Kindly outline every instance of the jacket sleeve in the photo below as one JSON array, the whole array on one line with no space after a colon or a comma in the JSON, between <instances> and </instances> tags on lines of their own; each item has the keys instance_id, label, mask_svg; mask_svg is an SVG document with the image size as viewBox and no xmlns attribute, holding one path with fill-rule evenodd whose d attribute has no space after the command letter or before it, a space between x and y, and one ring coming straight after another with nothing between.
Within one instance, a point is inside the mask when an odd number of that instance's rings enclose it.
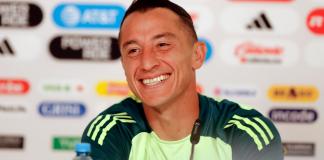
<instances>
[{"instance_id":1,"label":"jacket sleeve","mask_svg":"<svg viewBox=\"0 0 324 160\"><path fill-rule=\"evenodd\" d=\"M279 133L273 123L269 119L265 117L260 113L253 109L244 109L237 105L238 106L230 107L231 113L225 122L223 127L226 133L229 142L232 148L232 159L235 160L283 160L283 149Z\"/></svg>"},{"instance_id":2,"label":"jacket sleeve","mask_svg":"<svg viewBox=\"0 0 324 160\"><path fill-rule=\"evenodd\" d=\"M83 133L81 141L91 144L91 156L93 160L127 160L129 155L128 155L131 147L124 127L119 120L114 120L113 116L109 115L100 115L93 120L92 120Z\"/></svg>"}]
</instances>

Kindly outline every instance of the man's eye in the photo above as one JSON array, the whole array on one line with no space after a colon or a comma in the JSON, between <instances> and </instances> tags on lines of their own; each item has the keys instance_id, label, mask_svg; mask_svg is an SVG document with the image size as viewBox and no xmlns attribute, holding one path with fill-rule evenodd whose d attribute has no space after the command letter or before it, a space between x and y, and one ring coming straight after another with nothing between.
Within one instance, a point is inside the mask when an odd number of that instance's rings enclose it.
<instances>
[{"instance_id":1,"label":"man's eye","mask_svg":"<svg viewBox=\"0 0 324 160\"><path fill-rule=\"evenodd\" d=\"M139 51L139 49L136 48L128 50L127 54L128 52L128 55L133 55L138 53Z\"/></svg>"},{"instance_id":2,"label":"man's eye","mask_svg":"<svg viewBox=\"0 0 324 160\"><path fill-rule=\"evenodd\" d=\"M161 47L169 46L169 44L165 43L159 43L158 46Z\"/></svg>"},{"instance_id":3,"label":"man's eye","mask_svg":"<svg viewBox=\"0 0 324 160\"><path fill-rule=\"evenodd\" d=\"M168 43L158 43L157 47L162 50L168 50L169 49L171 45Z\"/></svg>"}]
</instances>

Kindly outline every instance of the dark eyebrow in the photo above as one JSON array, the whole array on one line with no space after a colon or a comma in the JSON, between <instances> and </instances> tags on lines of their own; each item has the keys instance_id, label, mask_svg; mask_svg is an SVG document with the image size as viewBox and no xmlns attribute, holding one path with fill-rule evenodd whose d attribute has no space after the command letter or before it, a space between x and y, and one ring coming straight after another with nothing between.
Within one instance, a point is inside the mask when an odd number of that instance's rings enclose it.
<instances>
[{"instance_id":1,"label":"dark eyebrow","mask_svg":"<svg viewBox=\"0 0 324 160\"><path fill-rule=\"evenodd\" d=\"M153 39L153 40L165 37L169 37L174 38L176 37L175 34L174 34L170 32L165 32L163 33L155 35L152 39Z\"/></svg>"},{"instance_id":2,"label":"dark eyebrow","mask_svg":"<svg viewBox=\"0 0 324 160\"><path fill-rule=\"evenodd\" d=\"M176 37L175 34L174 34L170 32L165 32L163 33L158 34L154 36L153 36L152 40L154 40L165 37L169 37L174 38ZM135 40L128 40L130 41L126 41L123 45L122 43L122 48L127 48L125 47L131 44L134 44L139 43Z\"/></svg>"},{"instance_id":3,"label":"dark eyebrow","mask_svg":"<svg viewBox=\"0 0 324 160\"><path fill-rule=\"evenodd\" d=\"M128 40L130 41L126 41L122 46L122 48L124 48L129 45L132 44L137 43L137 41L135 40Z\"/></svg>"}]
</instances>

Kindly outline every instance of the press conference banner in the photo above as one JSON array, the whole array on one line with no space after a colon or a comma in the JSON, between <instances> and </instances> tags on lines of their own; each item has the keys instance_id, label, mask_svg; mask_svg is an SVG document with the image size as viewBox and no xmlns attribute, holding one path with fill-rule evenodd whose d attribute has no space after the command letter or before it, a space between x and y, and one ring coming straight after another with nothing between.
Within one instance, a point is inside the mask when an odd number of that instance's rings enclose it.
<instances>
[{"instance_id":1,"label":"press conference banner","mask_svg":"<svg viewBox=\"0 0 324 160\"><path fill-rule=\"evenodd\" d=\"M117 38L121 20L132 0L53 0L49 1L35 0L0 0L0 159L9 160L45 160L71 159L74 155L74 145L79 142L84 128L95 116L106 108L132 94L127 85L121 64ZM197 71L198 91L211 97L228 99L254 107L272 120L281 134L284 147L286 160L324 160L324 121L321 116L324 112L324 99L322 95L324 91L324 0L173 0L189 12L193 20L200 40L205 42L208 50L204 66Z\"/></svg>"}]
</instances>

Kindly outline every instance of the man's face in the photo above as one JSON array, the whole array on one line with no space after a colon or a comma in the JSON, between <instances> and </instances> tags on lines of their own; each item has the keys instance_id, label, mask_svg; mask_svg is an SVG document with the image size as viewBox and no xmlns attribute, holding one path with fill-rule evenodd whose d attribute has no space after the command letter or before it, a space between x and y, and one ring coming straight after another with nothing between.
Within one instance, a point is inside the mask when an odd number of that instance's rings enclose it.
<instances>
[{"instance_id":1,"label":"man's face","mask_svg":"<svg viewBox=\"0 0 324 160\"><path fill-rule=\"evenodd\" d=\"M181 22L179 17L171 11L161 8L156 8L143 12L135 12L129 15L125 20L121 29L120 42L120 46L122 57L122 63L129 86L133 93L142 100L143 103L148 106L157 107L169 104L176 100L180 96L190 90L195 89L195 70L201 66L202 62L201 60L197 63L197 58L195 55L197 48L196 43L194 43L189 33Z\"/></svg>"}]
</instances>

